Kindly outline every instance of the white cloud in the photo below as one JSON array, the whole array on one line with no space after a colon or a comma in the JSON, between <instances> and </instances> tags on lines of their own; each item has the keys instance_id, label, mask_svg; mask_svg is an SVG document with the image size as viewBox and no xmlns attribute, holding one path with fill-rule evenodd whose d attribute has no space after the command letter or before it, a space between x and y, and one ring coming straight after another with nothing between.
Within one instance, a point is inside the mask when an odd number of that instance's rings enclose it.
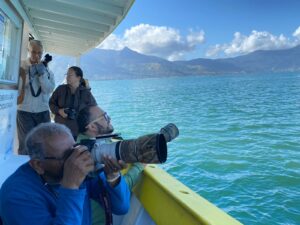
<instances>
[{"instance_id":1,"label":"white cloud","mask_svg":"<svg viewBox=\"0 0 300 225\"><path fill-rule=\"evenodd\" d=\"M119 50L125 47L124 44L123 44L121 39L119 39L116 35L112 34L108 36L105 40L99 47L100 49L100 47L104 49L112 49Z\"/></svg>"},{"instance_id":2,"label":"white cloud","mask_svg":"<svg viewBox=\"0 0 300 225\"><path fill-rule=\"evenodd\" d=\"M295 31L293 34L293 36L299 39L300 39L300 25Z\"/></svg>"},{"instance_id":3,"label":"white cloud","mask_svg":"<svg viewBox=\"0 0 300 225\"><path fill-rule=\"evenodd\" d=\"M189 32L190 32L186 39L188 44L191 46L193 46L204 42L205 40L205 34L203 30L202 30L198 32L196 32L191 29Z\"/></svg>"},{"instance_id":4,"label":"white cloud","mask_svg":"<svg viewBox=\"0 0 300 225\"><path fill-rule=\"evenodd\" d=\"M268 50L281 49L293 47L299 44L300 36L300 27L294 32L293 36L299 37L299 40L291 40L282 34L278 36L272 34L266 31L259 31L253 30L249 36L244 35L239 32L234 33L234 38L230 43L222 44L218 44L212 47L206 52L206 56L210 57L219 55L224 54L228 56L232 56L249 53L258 50Z\"/></svg>"},{"instance_id":5,"label":"white cloud","mask_svg":"<svg viewBox=\"0 0 300 225\"><path fill-rule=\"evenodd\" d=\"M188 36L182 36L179 31L171 27L161 26L155 26L147 24L141 24L127 29L122 37L118 37L112 33L98 48L120 50L126 46L136 51L144 54L153 55L165 58L171 60L176 60L184 58L185 54L189 53L195 50L197 46L205 41L205 35L204 31L196 31L190 30Z\"/></svg>"}]
</instances>

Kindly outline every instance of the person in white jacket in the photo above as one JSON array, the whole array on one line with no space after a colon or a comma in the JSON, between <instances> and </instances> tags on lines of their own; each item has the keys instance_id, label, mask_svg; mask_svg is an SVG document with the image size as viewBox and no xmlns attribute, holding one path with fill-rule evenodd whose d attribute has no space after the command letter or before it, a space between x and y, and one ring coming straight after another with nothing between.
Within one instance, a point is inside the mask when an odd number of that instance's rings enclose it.
<instances>
[{"instance_id":1,"label":"person in white jacket","mask_svg":"<svg viewBox=\"0 0 300 225\"><path fill-rule=\"evenodd\" d=\"M20 74L19 89L18 105L17 118L17 129L18 133L19 145L18 154L26 154L24 143L26 136L30 130L38 125L38 124L46 122L50 122L50 116L49 107L48 103L50 95L55 87L54 75L48 68L46 63L41 62L42 57L43 53L43 47L42 43L38 40L30 40L28 48L29 58L21 62Z\"/></svg>"}]
</instances>

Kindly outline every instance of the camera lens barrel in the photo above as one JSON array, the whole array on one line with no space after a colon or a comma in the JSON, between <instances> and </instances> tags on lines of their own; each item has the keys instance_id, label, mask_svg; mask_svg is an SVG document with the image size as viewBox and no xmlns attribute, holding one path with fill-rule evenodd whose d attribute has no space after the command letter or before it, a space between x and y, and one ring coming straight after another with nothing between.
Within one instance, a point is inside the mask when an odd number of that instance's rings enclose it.
<instances>
[{"instance_id":1,"label":"camera lens barrel","mask_svg":"<svg viewBox=\"0 0 300 225\"><path fill-rule=\"evenodd\" d=\"M105 155L110 156L117 160L122 160L126 163L133 163L137 162L146 163L152 163L156 164L163 163L167 160L167 146L165 138L163 134L159 134L155 133L142 136L136 139L118 141L118 142L107 143L96 141L92 147L89 143L88 149L89 148L93 158L97 162L102 163L102 156ZM85 144L84 141L80 143Z\"/></svg>"},{"instance_id":2,"label":"camera lens barrel","mask_svg":"<svg viewBox=\"0 0 300 225\"><path fill-rule=\"evenodd\" d=\"M96 142L92 148L91 150L92 156L95 162L103 163L102 156L105 155L110 156L115 159L117 159L115 152L116 152L116 146L118 142L106 143L102 143Z\"/></svg>"},{"instance_id":3,"label":"camera lens barrel","mask_svg":"<svg viewBox=\"0 0 300 225\"><path fill-rule=\"evenodd\" d=\"M176 138L179 134L179 131L176 125L171 123L160 129L160 133L155 133L142 136L136 139L124 140L116 142L112 142L108 143L104 140L98 139L93 143L88 145L90 151L94 160L99 163L103 163L102 156L105 155L110 156L117 160L122 160L126 163L133 163L137 162L153 164L158 164L166 162L167 158L167 142L169 142ZM87 145L86 144L81 141L81 144Z\"/></svg>"},{"instance_id":4,"label":"camera lens barrel","mask_svg":"<svg viewBox=\"0 0 300 225\"><path fill-rule=\"evenodd\" d=\"M156 134L151 134L142 136L136 139L128 140L124 140L120 142L119 147L119 154L120 158L127 163L133 163L137 162L148 163L164 163L167 158L167 148L166 141L163 135L155 133Z\"/></svg>"},{"instance_id":5,"label":"camera lens barrel","mask_svg":"<svg viewBox=\"0 0 300 225\"><path fill-rule=\"evenodd\" d=\"M166 142L169 142L176 138L179 134L179 130L175 124L171 123L168 124L162 128L161 127L160 133L163 134L166 140Z\"/></svg>"}]
</instances>

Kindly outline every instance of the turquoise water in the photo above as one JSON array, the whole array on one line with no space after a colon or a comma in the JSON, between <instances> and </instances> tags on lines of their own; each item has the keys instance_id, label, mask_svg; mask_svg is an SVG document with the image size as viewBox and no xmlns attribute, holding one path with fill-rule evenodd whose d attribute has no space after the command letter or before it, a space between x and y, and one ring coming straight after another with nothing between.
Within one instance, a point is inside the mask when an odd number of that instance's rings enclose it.
<instances>
[{"instance_id":1,"label":"turquoise water","mask_svg":"<svg viewBox=\"0 0 300 225\"><path fill-rule=\"evenodd\" d=\"M245 224L259 224L263 225L272 224L300 224L300 74L277 74L275 75L239 75L179 77L156 79L104 81L91 81L92 91L98 102L111 116L116 132L121 132L124 138L134 138L144 134L151 133L170 122L176 123L180 130L180 136L174 142L169 144L169 154L167 163L162 167L192 189Z\"/></svg>"}]
</instances>

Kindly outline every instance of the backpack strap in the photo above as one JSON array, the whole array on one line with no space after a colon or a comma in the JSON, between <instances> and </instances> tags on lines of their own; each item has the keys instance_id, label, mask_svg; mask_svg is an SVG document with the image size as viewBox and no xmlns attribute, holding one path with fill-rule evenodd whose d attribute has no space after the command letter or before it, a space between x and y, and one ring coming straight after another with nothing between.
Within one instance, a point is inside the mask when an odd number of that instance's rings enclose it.
<instances>
[{"instance_id":1,"label":"backpack strap","mask_svg":"<svg viewBox=\"0 0 300 225\"><path fill-rule=\"evenodd\" d=\"M112 211L110 198L109 198L107 190L104 187L104 185L101 179L98 179L98 183L101 191L101 193L99 197L102 204L104 208L105 216L105 225L113 225L113 222Z\"/></svg>"}]
</instances>

